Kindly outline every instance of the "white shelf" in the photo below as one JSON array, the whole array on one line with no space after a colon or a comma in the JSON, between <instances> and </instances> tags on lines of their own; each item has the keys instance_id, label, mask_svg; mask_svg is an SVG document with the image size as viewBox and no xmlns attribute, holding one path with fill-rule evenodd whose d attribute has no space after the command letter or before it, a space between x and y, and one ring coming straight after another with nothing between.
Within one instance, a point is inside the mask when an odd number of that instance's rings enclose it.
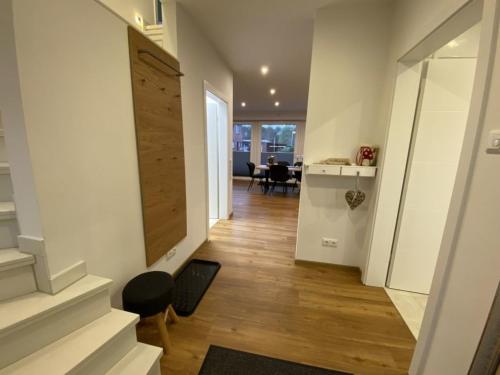
<instances>
[{"instance_id":1,"label":"white shelf","mask_svg":"<svg viewBox=\"0 0 500 375\"><path fill-rule=\"evenodd\" d=\"M359 171L359 177L375 177L376 175L377 167L367 166L342 166L341 175L344 176L356 176Z\"/></svg>"},{"instance_id":2,"label":"white shelf","mask_svg":"<svg viewBox=\"0 0 500 375\"><path fill-rule=\"evenodd\" d=\"M359 173L359 177L375 177L376 175L377 167L371 166L360 166L352 165L348 166L319 164L312 164L310 165L306 165L306 174L311 175L319 175L342 176L355 176Z\"/></svg>"}]
</instances>

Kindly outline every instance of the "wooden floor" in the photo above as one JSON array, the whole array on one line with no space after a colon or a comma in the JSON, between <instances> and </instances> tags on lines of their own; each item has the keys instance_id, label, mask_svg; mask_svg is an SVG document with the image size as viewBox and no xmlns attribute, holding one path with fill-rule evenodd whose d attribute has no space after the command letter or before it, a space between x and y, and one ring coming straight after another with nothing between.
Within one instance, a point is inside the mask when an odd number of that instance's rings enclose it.
<instances>
[{"instance_id":1,"label":"wooden floor","mask_svg":"<svg viewBox=\"0 0 500 375\"><path fill-rule=\"evenodd\" d=\"M163 374L197 374L210 344L222 346L292 361L359 374L406 374L415 344L415 340L389 298L383 288L366 287L361 284L359 270L345 267L294 263L298 207L298 195L277 193L272 196L263 195L257 187L249 194L241 182L236 182L234 193L234 216L232 220L218 222L211 231L209 243L202 246L194 255L198 258L219 261L223 266L194 314L188 318L182 318L180 323L168 327L173 345L173 351L161 360ZM154 325L146 322L138 325L139 340L160 346Z\"/></svg>"}]
</instances>

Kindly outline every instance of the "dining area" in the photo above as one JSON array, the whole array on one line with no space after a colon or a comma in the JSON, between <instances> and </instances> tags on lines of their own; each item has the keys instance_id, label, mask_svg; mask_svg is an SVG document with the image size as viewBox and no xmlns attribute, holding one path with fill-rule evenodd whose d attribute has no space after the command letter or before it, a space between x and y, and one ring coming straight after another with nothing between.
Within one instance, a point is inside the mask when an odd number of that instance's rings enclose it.
<instances>
[{"instance_id":1,"label":"dining area","mask_svg":"<svg viewBox=\"0 0 500 375\"><path fill-rule=\"evenodd\" d=\"M279 188L283 194L288 194L289 190L292 193L300 193L300 186L302 178L302 169L303 163L299 160L292 165L287 161L278 161L270 159L266 164L257 165L252 162L247 162L249 182L247 189L249 191L258 186L264 194L273 194L276 192L276 188Z\"/></svg>"}]
</instances>

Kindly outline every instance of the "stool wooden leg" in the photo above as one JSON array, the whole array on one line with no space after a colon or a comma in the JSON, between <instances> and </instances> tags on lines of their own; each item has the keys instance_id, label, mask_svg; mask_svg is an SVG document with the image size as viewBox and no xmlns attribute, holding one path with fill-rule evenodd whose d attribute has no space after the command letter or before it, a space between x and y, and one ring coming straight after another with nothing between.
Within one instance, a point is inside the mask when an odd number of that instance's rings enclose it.
<instances>
[{"instance_id":1,"label":"stool wooden leg","mask_svg":"<svg viewBox=\"0 0 500 375\"><path fill-rule=\"evenodd\" d=\"M169 336L165 322L165 317L163 312L157 314L156 317L157 324L163 345L165 355L169 353L171 349L171 344Z\"/></svg>"},{"instance_id":2,"label":"stool wooden leg","mask_svg":"<svg viewBox=\"0 0 500 375\"><path fill-rule=\"evenodd\" d=\"M178 322L179 320L179 319L172 305L169 305L167 309L167 313L171 320L174 324Z\"/></svg>"}]
</instances>

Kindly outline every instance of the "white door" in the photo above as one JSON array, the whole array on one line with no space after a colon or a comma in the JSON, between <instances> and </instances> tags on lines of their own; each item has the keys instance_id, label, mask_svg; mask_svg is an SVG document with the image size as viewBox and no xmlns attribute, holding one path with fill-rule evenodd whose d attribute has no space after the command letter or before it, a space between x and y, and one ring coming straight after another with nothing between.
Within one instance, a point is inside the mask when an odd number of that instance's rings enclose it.
<instances>
[{"instance_id":1,"label":"white door","mask_svg":"<svg viewBox=\"0 0 500 375\"><path fill-rule=\"evenodd\" d=\"M229 215L229 189L230 185L229 180L230 176L229 139L229 121L228 104L216 95L209 91L206 91L206 125L207 149L208 205L209 219L227 219Z\"/></svg>"},{"instance_id":2,"label":"white door","mask_svg":"<svg viewBox=\"0 0 500 375\"><path fill-rule=\"evenodd\" d=\"M393 257L387 285L391 288L427 294L429 293L446 221L457 170L469 108L476 62L476 58L462 58L460 59L434 59L429 61L427 74L414 137L411 159L407 173L393 248Z\"/></svg>"},{"instance_id":3,"label":"white door","mask_svg":"<svg viewBox=\"0 0 500 375\"><path fill-rule=\"evenodd\" d=\"M230 175L229 156L229 131L228 108L227 103L219 99L218 102L217 118L218 136L218 147L219 163L218 167L219 179L219 218L223 219L227 219L229 215L229 179Z\"/></svg>"},{"instance_id":4,"label":"white door","mask_svg":"<svg viewBox=\"0 0 500 375\"><path fill-rule=\"evenodd\" d=\"M218 134L218 121L217 117L218 105L214 99L207 95L206 99L207 139L208 182L209 219L219 219L219 157Z\"/></svg>"}]
</instances>

